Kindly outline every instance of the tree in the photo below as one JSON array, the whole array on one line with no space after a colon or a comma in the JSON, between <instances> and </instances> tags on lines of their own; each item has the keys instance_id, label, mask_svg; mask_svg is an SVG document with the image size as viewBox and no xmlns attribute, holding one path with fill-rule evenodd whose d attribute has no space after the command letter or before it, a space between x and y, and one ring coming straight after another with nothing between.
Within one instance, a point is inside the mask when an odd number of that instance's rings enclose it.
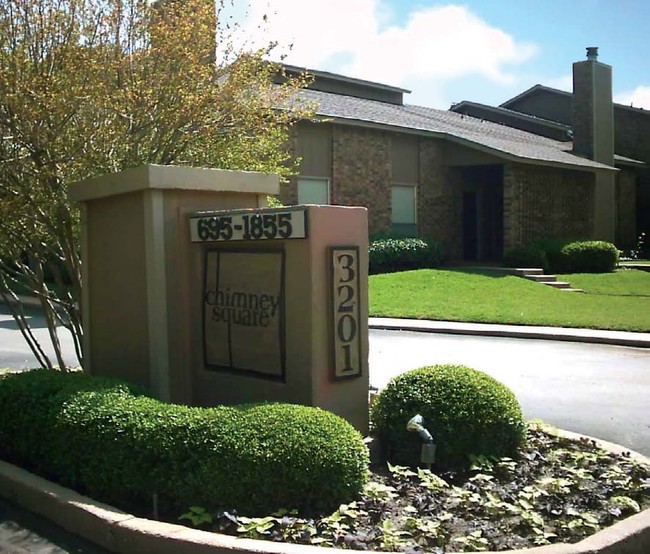
<instances>
[{"instance_id":1,"label":"tree","mask_svg":"<svg viewBox=\"0 0 650 554\"><path fill-rule=\"evenodd\" d=\"M290 127L310 111L293 100L307 78L283 78L281 86L273 82L280 68L264 60L271 46L260 51L237 51L232 45L232 27L222 20L225 5L208 0L0 0L0 294L9 306L25 338L43 366L65 368L57 332L57 324L71 331L79 361L83 365L82 341L83 327L79 305L81 286L78 209L67 200L67 186L72 182L144 164L182 164L289 174L293 168L287 148ZM34 336L19 295L28 294L37 297L43 307L56 360L51 360Z\"/></svg>"}]
</instances>

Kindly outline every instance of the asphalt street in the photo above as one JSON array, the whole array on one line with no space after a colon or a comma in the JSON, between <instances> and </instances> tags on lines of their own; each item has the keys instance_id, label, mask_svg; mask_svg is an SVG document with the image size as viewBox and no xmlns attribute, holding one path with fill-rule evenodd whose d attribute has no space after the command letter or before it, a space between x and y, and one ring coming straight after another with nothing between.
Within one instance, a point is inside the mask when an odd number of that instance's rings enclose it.
<instances>
[{"instance_id":1,"label":"asphalt street","mask_svg":"<svg viewBox=\"0 0 650 554\"><path fill-rule=\"evenodd\" d=\"M380 389L394 376L409 369L440 363L459 363L484 371L507 385L516 395L527 418L538 418L559 427L609 440L650 455L650 349L542 340L376 330L370 330L370 384ZM19 332L6 306L0 306L0 367L21 370L36 367L36 361ZM31 310L28 316L42 345L48 344L47 333L42 316L37 310ZM72 365L78 364L68 333L61 333L66 362Z\"/></svg>"},{"instance_id":2,"label":"asphalt street","mask_svg":"<svg viewBox=\"0 0 650 554\"><path fill-rule=\"evenodd\" d=\"M371 385L381 389L394 376L409 369L440 363L463 364L486 372L505 384L515 393L527 418L538 418L564 429L591 435L623 445L650 456L650 349L543 340L375 330L371 328L369 360ZM0 306L0 367L21 370L35 367L36 361L19 332L6 306ZM34 309L28 313L37 335L46 345L47 333L41 314ZM62 333L60 338L64 347L66 362L74 366L77 362L69 335Z\"/></svg>"},{"instance_id":3,"label":"asphalt street","mask_svg":"<svg viewBox=\"0 0 650 554\"><path fill-rule=\"evenodd\" d=\"M27 345L10 313L8 306L0 304L0 368L8 368L12 370L20 370L31 369L38 366L35 357ZM39 310L29 307L26 311L27 318L36 338L49 356L54 360L53 352L44 318ZM79 365L74 350L73 342L69 333L64 330L59 333L59 339L62 344L66 365L73 366Z\"/></svg>"},{"instance_id":4,"label":"asphalt street","mask_svg":"<svg viewBox=\"0 0 650 554\"><path fill-rule=\"evenodd\" d=\"M650 456L650 349L531 339L453 335L399 331L370 330L370 381L372 386L383 388L391 378L407 370L429 365L446 363L461 364L486 372L509 387L516 394L526 418L539 419L563 429L586 434L617 443Z\"/></svg>"}]
</instances>

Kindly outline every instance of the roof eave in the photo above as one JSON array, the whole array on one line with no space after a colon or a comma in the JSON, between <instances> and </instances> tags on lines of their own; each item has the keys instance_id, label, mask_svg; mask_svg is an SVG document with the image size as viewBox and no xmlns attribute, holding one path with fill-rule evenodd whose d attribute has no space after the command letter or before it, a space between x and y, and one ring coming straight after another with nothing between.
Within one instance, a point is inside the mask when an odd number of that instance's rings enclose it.
<instances>
[{"instance_id":1,"label":"roof eave","mask_svg":"<svg viewBox=\"0 0 650 554\"><path fill-rule=\"evenodd\" d=\"M442 139L485 153L491 154L506 161L545 166L596 173L597 172L618 172L618 168L601 165L597 166L592 166L568 163L538 158L532 158L520 156L491 147L477 143L463 137L459 137L448 133L393 125L337 116L332 116L317 114L322 122L332 122L345 125L376 129L395 131L403 133Z\"/></svg>"},{"instance_id":2,"label":"roof eave","mask_svg":"<svg viewBox=\"0 0 650 554\"><path fill-rule=\"evenodd\" d=\"M508 109L508 105L509 105L525 97L536 93L540 91L544 91L564 95L572 96L572 93L558 89L539 84L536 84L525 91L512 98L507 100L499 105L500 107Z\"/></svg>"},{"instance_id":3,"label":"roof eave","mask_svg":"<svg viewBox=\"0 0 650 554\"><path fill-rule=\"evenodd\" d=\"M449 110L461 114L455 108L465 105L478 107L494 113L499 113L507 112L503 115L508 115L524 121L528 121L537 124L543 125L557 130L566 131L570 130L570 126L554 121L519 112L501 107L503 106L496 107L469 101L463 101L452 106Z\"/></svg>"}]
</instances>

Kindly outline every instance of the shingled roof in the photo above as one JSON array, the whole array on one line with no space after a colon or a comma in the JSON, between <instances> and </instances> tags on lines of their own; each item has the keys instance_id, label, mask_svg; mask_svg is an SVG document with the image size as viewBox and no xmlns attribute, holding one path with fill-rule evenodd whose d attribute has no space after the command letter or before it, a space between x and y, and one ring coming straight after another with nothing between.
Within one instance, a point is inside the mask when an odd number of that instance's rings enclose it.
<instances>
[{"instance_id":1,"label":"shingled roof","mask_svg":"<svg viewBox=\"0 0 650 554\"><path fill-rule=\"evenodd\" d=\"M308 89L300 91L300 99L313 104L319 117L333 120L338 123L353 124L409 132L444 139L492 154L511 161L565 167L574 169L591 170L600 169L615 170L611 167L570 153L572 146L571 142L561 142L509 127L449 111L411 105L401 105Z\"/></svg>"}]
</instances>

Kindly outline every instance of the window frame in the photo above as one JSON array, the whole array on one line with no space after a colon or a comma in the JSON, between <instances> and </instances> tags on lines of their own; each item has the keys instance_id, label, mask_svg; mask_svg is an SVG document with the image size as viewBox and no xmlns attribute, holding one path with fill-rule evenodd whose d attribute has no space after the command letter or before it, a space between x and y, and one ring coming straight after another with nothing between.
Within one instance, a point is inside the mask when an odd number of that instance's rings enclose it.
<instances>
[{"instance_id":1,"label":"window frame","mask_svg":"<svg viewBox=\"0 0 650 554\"><path fill-rule=\"evenodd\" d=\"M394 233L395 231L395 225L404 226L408 225L414 228L414 234L417 235L419 228L418 205L418 184L398 182L393 182L391 185L391 228ZM412 190L413 206L413 222L396 222L394 219L394 213L393 190L398 187L401 188L408 188Z\"/></svg>"},{"instance_id":2,"label":"window frame","mask_svg":"<svg viewBox=\"0 0 650 554\"><path fill-rule=\"evenodd\" d=\"M314 205L332 205L331 192L331 181L329 177L319 177L298 175L296 183L296 192L297 200L298 204L303 204L300 199L300 182L305 181L320 182L326 184L326 191L327 201L325 204L319 203Z\"/></svg>"}]
</instances>

